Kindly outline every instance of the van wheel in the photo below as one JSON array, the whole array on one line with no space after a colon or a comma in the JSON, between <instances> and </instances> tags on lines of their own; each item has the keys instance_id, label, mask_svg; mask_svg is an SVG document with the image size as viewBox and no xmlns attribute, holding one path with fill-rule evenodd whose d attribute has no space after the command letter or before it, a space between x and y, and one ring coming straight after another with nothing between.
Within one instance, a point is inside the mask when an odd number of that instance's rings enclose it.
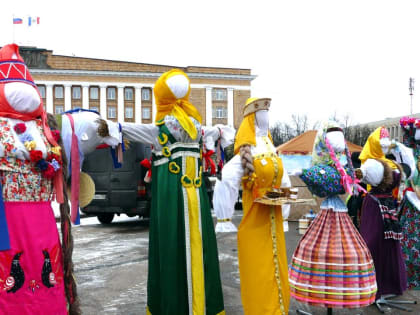
<instances>
[{"instance_id":1,"label":"van wheel","mask_svg":"<svg viewBox=\"0 0 420 315\"><path fill-rule=\"evenodd\" d=\"M114 217L114 214L112 213L108 213L104 214L101 214L97 216L98 220L103 224L110 224L112 221Z\"/></svg>"}]
</instances>

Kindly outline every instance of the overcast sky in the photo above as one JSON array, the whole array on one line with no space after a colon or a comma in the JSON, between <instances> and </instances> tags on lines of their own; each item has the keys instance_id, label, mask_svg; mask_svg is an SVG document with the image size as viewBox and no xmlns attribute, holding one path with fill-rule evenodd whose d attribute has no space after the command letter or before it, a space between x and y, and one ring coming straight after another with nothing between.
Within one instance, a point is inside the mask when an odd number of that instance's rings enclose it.
<instances>
[{"instance_id":1,"label":"overcast sky","mask_svg":"<svg viewBox=\"0 0 420 315\"><path fill-rule=\"evenodd\" d=\"M420 112L420 0L353 0L349 1L333 0L286 0L268 1L261 0L161 1L56 0L14 1L2 2L0 13L0 46L13 41L13 16L24 18L24 25L15 25L15 41L19 44L29 44L52 50L56 54L182 66L205 66L250 68L257 77L252 84L252 96L272 98L272 121L288 121L292 114L307 114L312 122L328 118L335 112L340 115L350 114L353 122L365 122L403 115L410 113L410 100L408 88L409 76L416 79L413 103L413 113ZM40 17L40 25L27 27L27 16Z\"/></svg>"}]
</instances>

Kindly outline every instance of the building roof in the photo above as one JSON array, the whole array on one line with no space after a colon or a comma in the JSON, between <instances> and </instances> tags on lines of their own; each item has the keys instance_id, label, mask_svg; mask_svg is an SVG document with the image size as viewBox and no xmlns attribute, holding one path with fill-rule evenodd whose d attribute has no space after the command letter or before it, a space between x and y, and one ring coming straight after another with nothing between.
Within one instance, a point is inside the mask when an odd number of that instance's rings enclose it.
<instances>
[{"instance_id":1,"label":"building roof","mask_svg":"<svg viewBox=\"0 0 420 315\"><path fill-rule=\"evenodd\" d=\"M173 65L151 64L138 62L115 60L111 60L96 58L90 58L75 56L55 55L52 50L45 49L27 46L19 46L20 52L27 65L31 69L31 73L42 75L42 74L65 75L88 75L94 73L100 76L113 74L131 77L141 77L145 76L154 78L158 78L162 73L175 68L181 69L185 72L192 78L217 79L251 81L257 77L251 74L251 69L196 66L179 66Z\"/></svg>"},{"instance_id":2,"label":"building roof","mask_svg":"<svg viewBox=\"0 0 420 315\"><path fill-rule=\"evenodd\" d=\"M315 137L317 133L317 130L310 130L300 135L277 147L276 150L279 154L301 154L306 155L312 153ZM362 147L347 141L348 147L351 153L354 152L361 152Z\"/></svg>"},{"instance_id":3,"label":"building roof","mask_svg":"<svg viewBox=\"0 0 420 315\"><path fill-rule=\"evenodd\" d=\"M415 114L399 116L397 117L389 117L382 120L375 121L364 123L358 124L355 126L362 126L375 127L382 126L386 127L394 125L399 125L399 122L402 117L409 117L420 118L420 113L415 113Z\"/></svg>"},{"instance_id":4,"label":"building roof","mask_svg":"<svg viewBox=\"0 0 420 315\"><path fill-rule=\"evenodd\" d=\"M174 65L152 64L137 62L101 59L72 56L55 55L52 50L45 49L27 46L19 46L20 53L26 64L30 70L34 80L43 84L45 80L50 81L58 81L67 82L74 81L89 82L94 81L107 82L111 79L116 82L135 83L139 81L145 84L154 84L155 80L160 77L161 74L174 68L182 69L190 79L192 84L201 85L201 87L206 87L210 85L214 87L222 87L229 86L250 89L251 83L257 76L251 73L251 69L235 68L228 68L197 66L188 66L184 67Z\"/></svg>"}]
</instances>

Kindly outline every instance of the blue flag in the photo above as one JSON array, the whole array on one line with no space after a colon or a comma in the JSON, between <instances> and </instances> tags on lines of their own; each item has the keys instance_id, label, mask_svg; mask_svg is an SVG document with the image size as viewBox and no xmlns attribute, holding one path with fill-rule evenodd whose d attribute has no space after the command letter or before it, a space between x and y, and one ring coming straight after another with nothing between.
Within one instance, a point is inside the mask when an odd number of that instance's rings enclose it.
<instances>
[{"instance_id":1,"label":"blue flag","mask_svg":"<svg viewBox=\"0 0 420 315\"><path fill-rule=\"evenodd\" d=\"M40 17L33 17L29 16L28 19L28 26L36 25L40 24Z\"/></svg>"}]
</instances>

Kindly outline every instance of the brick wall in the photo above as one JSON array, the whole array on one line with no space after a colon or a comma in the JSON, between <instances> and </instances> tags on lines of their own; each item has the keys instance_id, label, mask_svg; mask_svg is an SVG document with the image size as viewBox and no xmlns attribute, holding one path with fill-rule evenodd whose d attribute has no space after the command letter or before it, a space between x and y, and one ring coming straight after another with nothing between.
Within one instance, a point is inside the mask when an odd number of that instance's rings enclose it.
<instances>
[{"instance_id":1,"label":"brick wall","mask_svg":"<svg viewBox=\"0 0 420 315\"><path fill-rule=\"evenodd\" d=\"M248 98L250 97L251 93L249 90L234 90L234 125L235 129L239 128L240 124L242 121L243 117L242 110L245 103Z\"/></svg>"},{"instance_id":2,"label":"brick wall","mask_svg":"<svg viewBox=\"0 0 420 315\"><path fill-rule=\"evenodd\" d=\"M213 126L217 124L220 124L227 125L228 121L227 122L227 118L213 118L212 121Z\"/></svg>"},{"instance_id":3,"label":"brick wall","mask_svg":"<svg viewBox=\"0 0 420 315\"><path fill-rule=\"evenodd\" d=\"M94 109L98 110L99 113L100 110L100 100L98 99L99 100L94 100L90 99L89 102L89 107L90 109Z\"/></svg>"},{"instance_id":4,"label":"brick wall","mask_svg":"<svg viewBox=\"0 0 420 315\"><path fill-rule=\"evenodd\" d=\"M47 51L42 54L47 55L47 64L53 69L82 70L120 71L137 72L165 72L175 68L180 69L187 73L189 72L196 73L226 74L245 75L251 75L251 69L224 68L206 67L198 67L194 66L182 67L167 65L158 65L152 64L131 62L99 59L67 56L53 55L51 51Z\"/></svg>"},{"instance_id":5,"label":"brick wall","mask_svg":"<svg viewBox=\"0 0 420 315\"><path fill-rule=\"evenodd\" d=\"M206 126L206 91L204 88L198 89L193 88L195 89L191 89L190 98L190 102L196 107L200 114L202 118L202 124Z\"/></svg>"},{"instance_id":6,"label":"brick wall","mask_svg":"<svg viewBox=\"0 0 420 315\"><path fill-rule=\"evenodd\" d=\"M105 60L99 59L87 58L64 56L48 54L47 63L52 69L82 70L89 70L112 71L119 71L142 72L164 72L176 67L173 66L157 65L120 61Z\"/></svg>"},{"instance_id":7,"label":"brick wall","mask_svg":"<svg viewBox=\"0 0 420 315\"><path fill-rule=\"evenodd\" d=\"M136 83L140 83L153 84L156 82L156 78L144 78L128 77L106 76L85 76L63 75L44 75L34 74L32 78L36 81L62 81L103 82L113 82ZM191 79L191 84L199 84L218 85L223 84L227 85L250 86L250 82L243 80L232 80L210 79Z\"/></svg>"},{"instance_id":8,"label":"brick wall","mask_svg":"<svg viewBox=\"0 0 420 315\"><path fill-rule=\"evenodd\" d=\"M167 65L158 65L130 62L66 56L53 55L51 51L43 51L42 54L46 57L46 64L53 70L76 70L99 71L132 72L150 72L159 73L167 71L174 68L179 68L187 73L199 73L237 75L251 75L251 69L225 68L203 67L192 66L182 67L178 67ZM99 82L103 82L115 85L119 83L136 84L154 84L157 78L151 78L106 76L80 75L74 76L70 75L38 74L33 76L35 81L54 81L58 83L65 81L75 81L75 85L81 82L92 82L92 86L96 86ZM222 85L251 87L251 80L242 80L206 78L193 78L190 83L208 86L218 86ZM242 107L246 100L250 95L250 91L246 90L234 90L234 125L236 129L242 121ZM195 105L202 117L204 126L206 123L206 93L205 88L195 88L191 90L190 101ZM153 114L152 102L146 102L142 101L142 108L146 107L150 108L152 118ZM213 118L213 124L222 123L227 125L227 118L219 119ZM114 101L107 100L107 106L117 106L118 95ZM79 100L72 100L72 106L82 106L82 98ZM100 100L89 100L89 106L99 106ZM64 99L54 99L54 105L60 105L64 103ZM142 123L151 123L153 119L142 119ZM220 106L220 102L213 102L213 106ZM227 108L227 102L222 104ZM133 106L130 102L127 106ZM125 118L119 117L121 121ZM141 110L139 107L134 110Z\"/></svg>"},{"instance_id":9,"label":"brick wall","mask_svg":"<svg viewBox=\"0 0 420 315\"><path fill-rule=\"evenodd\" d=\"M106 76L81 76L59 75L41 75L36 74L32 77L36 81L62 81L93 82L91 83L98 82L112 82L137 83L141 83L154 84L157 79L149 78L138 78L128 77Z\"/></svg>"},{"instance_id":10,"label":"brick wall","mask_svg":"<svg viewBox=\"0 0 420 315\"><path fill-rule=\"evenodd\" d=\"M248 69L221 68L201 67L189 66L186 68L186 72L198 73L202 73L223 74L227 74L246 75L250 75L252 70Z\"/></svg>"}]
</instances>

